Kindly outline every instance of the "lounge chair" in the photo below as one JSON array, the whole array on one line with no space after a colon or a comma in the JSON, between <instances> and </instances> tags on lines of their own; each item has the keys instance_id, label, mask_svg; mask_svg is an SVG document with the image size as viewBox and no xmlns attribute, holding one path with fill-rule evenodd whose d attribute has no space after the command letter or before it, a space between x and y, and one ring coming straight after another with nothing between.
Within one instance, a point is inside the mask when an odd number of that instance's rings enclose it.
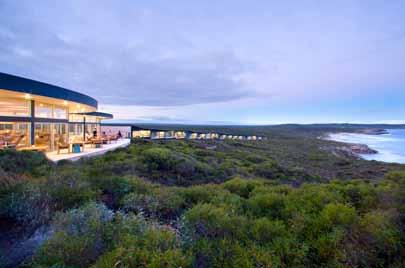
<instances>
[{"instance_id":1,"label":"lounge chair","mask_svg":"<svg viewBox=\"0 0 405 268\"><path fill-rule=\"evenodd\" d=\"M59 141L57 144L57 154L60 154L60 150L67 149L69 154L70 152L70 144L62 141Z\"/></svg>"},{"instance_id":2,"label":"lounge chair","mask_svg":"<svg viewBox=\"0 0 405 268\"><path fill-rule=\"evenodd\" d=\"M109 139L111 141L115 141L115 143L118 139L118 136L116 135L112 135L114 136L110 136Z\"/></svg>"},{"instance_id":3,"label":"lounge chair","mask_svg":"<svg viewBox=\"0 0 405 268\"><path fill-rule=\"evenodd\" d=\"M17 147L22 140L24 139L25 135L18 135L17 137L17 135L12 137L10 143L6 146L9 148L13 148L13 149L17 148Z\"/></svg>"}]
</instances>

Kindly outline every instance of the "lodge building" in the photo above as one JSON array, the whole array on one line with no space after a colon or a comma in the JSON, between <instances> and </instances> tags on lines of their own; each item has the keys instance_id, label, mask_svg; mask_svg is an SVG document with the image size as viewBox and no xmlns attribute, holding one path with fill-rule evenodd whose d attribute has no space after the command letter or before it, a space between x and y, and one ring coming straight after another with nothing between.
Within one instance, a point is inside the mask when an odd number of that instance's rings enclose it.
<instances>
[{"instance_id":1,"label":"lodge building","mask_svg":"<svg viewBox=\"0 0 405 268\"><path fill-rule=\"evenodd\" d=\"M0 73L0 148L9 147L24 150L37 150L46 152L58 150L62 147L66 148L67 144L80 140L84 141L89 140L94 133L100 134L100 124L102 119L109 119L113 117L112 114L97 112L98 104L96 100L86 95L67 89L36 81L3 73Z\"/></svg>"},{"instance_id":2,"label":"lodge building","mask_svg":"<svg viewBox=\"0 0 405 268\"><path fill-rule=\"evenodd\" d=\"M68 153L75 153L74 147L80 146L79 151L84 151L84 147L93 145L97 148L119 138L127 138L129 144L129 139L147 139L156 140L179 139L206 140L224 140L228 139L239 140L261 140L266 138L261 136L245 136L211 132L197 132L181 129L171 130L140 127L132 124L120 124L108 123L102 124L102 119L112 119L114 115L98 111L98 103L94 98L68 89L33 80L4 73L0 73L0 149L7 148L12 148L20 150L34 150L49 153L64 150Z\"/></svg>"}]
</instances>

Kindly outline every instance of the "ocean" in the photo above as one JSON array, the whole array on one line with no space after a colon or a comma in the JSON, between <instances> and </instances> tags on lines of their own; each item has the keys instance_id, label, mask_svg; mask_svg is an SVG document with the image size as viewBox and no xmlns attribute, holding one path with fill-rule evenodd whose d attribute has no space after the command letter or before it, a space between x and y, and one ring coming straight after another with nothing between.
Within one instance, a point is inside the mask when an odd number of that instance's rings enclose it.
<instances>
[{"instance_id":1,"label":"ocean","mask_svg":"<svg viewBox=\"0 0 405 268\"><path fill-rule=\"evenodd\" d=\"M378 154L362 154L361 157L367 160L375 160L384 162L397 163L405 163L405 129L388 129L389 134L377 135L372 135L349 133L338 133L330 134L329 139L336 141L349 143L353 143L366 144L371 148L378 151Z\"/></svg>"}]
</instances>

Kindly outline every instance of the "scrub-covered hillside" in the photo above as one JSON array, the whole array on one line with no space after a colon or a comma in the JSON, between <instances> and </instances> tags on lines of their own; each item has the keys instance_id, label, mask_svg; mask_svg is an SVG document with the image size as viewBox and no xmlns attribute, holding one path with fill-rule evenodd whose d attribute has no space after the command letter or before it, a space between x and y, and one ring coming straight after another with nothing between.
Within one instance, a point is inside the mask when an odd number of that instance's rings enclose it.
<instances>
[{"instance_id":1,"label":"scrub-covered hillside","mask_svg":"<svg viewBox=\"0 0 405 268\"><path fill-rule=\"evenodd\" d=\"M263 142L244 142L222 141L206 143L198 141L136 142L127 148L108 153L103 156L73 163L61 162L57 165L49 163L41 153L0 151L0 263L6 267L163 267L403 267L405 174L400 166L384 166L385 170L371 178L332 179L321 175L323 156L327 157L330 169L343 167L333 162L335 158L317 149L301 151L303 147L318 148L305 142L295 148L297 155L308 156L292 165L287 160L288 151L273 153L277 149L282 150L281 144L271 147L275 137ZM356 163L350 162L343 168L354 171ZM312 170L306 169L308 165L314 166ZM284 143L297 142L298 138Z\"/></svg>"}]
</instances>

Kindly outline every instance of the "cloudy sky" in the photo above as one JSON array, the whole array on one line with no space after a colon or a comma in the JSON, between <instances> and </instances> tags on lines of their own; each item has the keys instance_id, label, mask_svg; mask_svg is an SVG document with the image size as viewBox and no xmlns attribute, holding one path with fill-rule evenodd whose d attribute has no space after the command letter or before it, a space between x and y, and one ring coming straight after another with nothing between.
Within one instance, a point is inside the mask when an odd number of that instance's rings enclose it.
<instances>
[{"instance_id":1,"label":"cloudy sky","mask_svg":"<svg viewBox=\"0 0 405 268\"><path fill-rule=\"evenodd\" d=\"M259 1L223 0L185 1L81 0L56 1L52 0L0 0L0 71L35 79L86 93L98 99L101 110L113 113L117 119L150 122L256 124L329 122L405 122L405 0L274 1L268 0Z\"/></svg>"}]
</instances>

